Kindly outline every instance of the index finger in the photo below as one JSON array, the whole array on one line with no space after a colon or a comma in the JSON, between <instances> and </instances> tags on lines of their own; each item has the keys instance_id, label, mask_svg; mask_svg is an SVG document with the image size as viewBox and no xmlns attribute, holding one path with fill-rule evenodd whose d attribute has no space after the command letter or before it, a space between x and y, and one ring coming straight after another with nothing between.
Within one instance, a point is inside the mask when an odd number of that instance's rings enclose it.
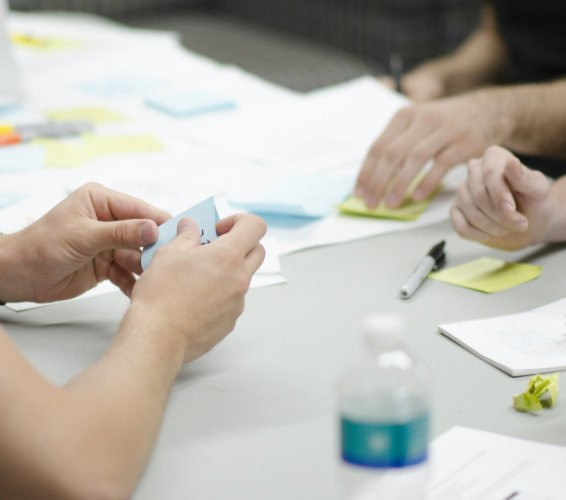
<instances>
[{"instance_id":1,"label":"index finger","mask_svg":"<svg viewBox=\"0 0 566 500\"><path fill-rule=\"evenodd\" d=\"M219 235L219 240L223 240L230 241L230 244L242 250L247 255L250 251L254 249L265 234L267 229L266 225L263 219L255 215L249 214L237 214L221 220L217 223L216 228Z\"/></svg>"},{"instance_id":2,"label":"index finger","mask_svg":"<svg viewBox=\"0 0 566 500\"><path fill-rule=\"evenodd\" d=\"M86 185L99 220L116 220L139 219L150 219L160 225L170 219L171 215L137 198L105 187L97 184Z\"/></svg>"}]
</instances>

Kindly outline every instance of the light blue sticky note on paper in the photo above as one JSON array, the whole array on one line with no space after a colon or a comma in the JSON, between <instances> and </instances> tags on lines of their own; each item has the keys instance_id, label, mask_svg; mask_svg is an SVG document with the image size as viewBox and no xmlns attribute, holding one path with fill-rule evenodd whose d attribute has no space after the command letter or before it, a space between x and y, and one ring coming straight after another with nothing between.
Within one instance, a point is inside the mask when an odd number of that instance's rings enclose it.
<instances>
[{"instance_id":1,"label":"light blue sticky note on paper","mask_svg":"<svg viewBox=\"0 0 566 500\"><path fill-rule=\"evenodd\" d=\"M19 144L15 145L0 146L0 173L21 173L34 171L43 167L45 155L44 149L40 146L28 144Z\"/></svg>"},{"instance_id":2,"label":"light blue sticky note on paper","mask_svg":"<svg viewBox=\"0 0 566 500\"><path fill-rule=\"evenodd\" d=\"M159 236L156 242L143 248L141 260L142 269L145 270L150 263L156 250L161 246L170 243L177 235L177 225L180 219L184 217L190 217L196 222L201 232L201 240L202 244L209 243L218 237L216 230L216 224L219 220L219 216L214 201L214 197L209 198L176 216L159 226Z\"/></svg>"},{"instance_id":3,"label":"light blue sticky note on paper","mask_svg":"<svg viewBox=\"0 0 566 500\"><path fill-rule=\"evenodd\" d=\"M228 110L232 109L236 106L236 102L232 99L222 95L217 94L213 92L204 90L194 90L190 91L174 91L153 96L145 101L146 105L165 113L177 117L185 117L217 111Z\"/></svg>"},{"instance_id":4,"label":"light blue sticky note on paper","mask_svg":"<svg viewBox=\"0 0 566 500\"><path fill-rule=\"evenodd\" d=\"M277 185L261 199L256 201L230 200L230 204L236 207L245 209L250 212L262 215L279 215L310 218L319 218L331 214L335 209L335 205L340 204L351 191L355 175L346 175L334 176L310 174L295 174L285 178L281 183Z\"/></svg>"},{"instance_id":5,"label":"light blue sticky note on paper","mask_svg":"<svg viewBox=\"0 0 566 500\"><path fill-rule=\"evenodd\" d=\"M117 75L107 78L86 82L79 85L79 90L104 97L117 98L137 96L143 95L163 85L164 81L150 75L136 74L126 74L122 75Z\"/></svg>"},{"instance_id":6,"label":"light blue sticky note on paper","mask_svg":"<svg viewBox=\"0 0 566 500\"><path fill-rule=\"evenodd\" d=\"M5 192L0 192L0 209L4 208L15 203L19 201L25 197L24 195L19 193Z\"/></svg>"}]
</instances>

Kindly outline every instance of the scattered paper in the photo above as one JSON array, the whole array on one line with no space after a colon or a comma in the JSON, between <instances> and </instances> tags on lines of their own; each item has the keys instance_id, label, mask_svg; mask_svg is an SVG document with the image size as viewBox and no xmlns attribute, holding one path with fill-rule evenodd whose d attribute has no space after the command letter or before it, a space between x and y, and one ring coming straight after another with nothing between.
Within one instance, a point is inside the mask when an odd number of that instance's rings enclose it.
<instances>
[{"instance_id":1,"label":"scattered paper","mask_svg":"<svg viewBox=\"0 0 566 500\"><path fill-rule=\"evenodd\" d=\"M157 241L143 248L141 262L143 270L147 269L152 259L155 252L158 248L171 242L177 235L177 225L180 219L184 217L189 217L195 220L201 232L201 244L207 244L217 238L216 227L219 217L214 202L214 197L209 198L167 221L159 227L159 236Z\"/></svg>"},{"instance_id":2,"label":"scattered paper","mask_svg":"<svg viewBox=\"0 0 566 500\"><path fill-rule=\"evenodd\" d=\"M559 446L462 427L454 427L435 439L431 445L431 474L425 496L426 500L560 500L564 498L565 481L563 468L566 461L566 448Z\"/></svg>"},{"instance_id":3,"label":"scattered paper","mask_svg":"<svg viewBox=\"0 0 566 500\"><path fill-rule=\"evenodd\" d=\"M89 121L95 124L103 124L122 121L126 120L126 117L120 114L100 106L93 106L89 107L72 108L57 110L50 110L45 113L51 120L58 121Z\"/></svg>"},{"instance_id":4,"label":"scattered paper","mask_svg":"<svg viewBox=\"0 0 566 500\"><path fill-rule=\"evenodd\" d=\"M428 277L436 280L455 285L486 293L492 293L504 290L532 280L538 277L541 272L541 267L533 265L520 263L511 263L498 259L485 257L480 259L472 261L462 265L431 273Z\"/></svg>"},{"instance_id":5,"label":"scattered paper","mask_svg":"<svg viewBox=\"0 0 566 500\"><path fill-rule=\"evenodd\" d=\"M540 411L543 407L548 408L552 408L556 400L558 391L558 383L559 373L545 376L538 374L530 378L526 392L518 395L514 396L513 401L515 409L526 412L535 411Z\"/></svg>"}]
</instances>

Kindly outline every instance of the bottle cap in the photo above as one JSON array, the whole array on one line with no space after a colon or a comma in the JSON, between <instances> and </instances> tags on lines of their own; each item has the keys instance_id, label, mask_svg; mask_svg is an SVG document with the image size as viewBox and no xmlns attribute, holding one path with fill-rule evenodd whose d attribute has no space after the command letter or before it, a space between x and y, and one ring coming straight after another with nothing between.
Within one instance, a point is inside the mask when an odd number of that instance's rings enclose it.
<instances>
[{"instance_id":1,"label":"bottle cap","mask_svg":"<svg viewBox=\"0 0 566 500\"><path fill-rule=\"evenodd\" d=\"M385 343L395 342L403 339L405 330L405 322L400 315L391 313L374 313L365 318L362 329L364 342L372 346L379 346Z\"/></svg>"}]
</instances>

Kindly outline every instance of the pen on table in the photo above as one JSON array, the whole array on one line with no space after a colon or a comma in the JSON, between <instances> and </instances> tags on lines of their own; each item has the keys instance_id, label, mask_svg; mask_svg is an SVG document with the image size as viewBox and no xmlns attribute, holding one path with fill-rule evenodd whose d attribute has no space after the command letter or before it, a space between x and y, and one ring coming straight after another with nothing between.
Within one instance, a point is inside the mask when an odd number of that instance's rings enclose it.
<instances>
[{"instance_id":1,"label":"pen on table","mask_svg":"<svg viewBox=\"0 0 566 500\"><path fill-rule=\"evenodd\" d=\"M402 85L403 63L401 54L397 51L393 51L390 55L389 61L390 69L391 74L394 80L395 86L395 90L399 93L403 93Z\"/></svg>"},{"instance_id":2,"label":"pen on table","mask_svg":"<svg viewBox=\"0 0 566 500\"><path fill-rule=\"evenodd\" d=\"M82 133L93 131L93 124L88 121L69 121L67 122L50 122L34 124L20 125L7 125L9 124L0 125L0 146L20 143L29 141L38 138L54 138L78 135Z\"/></svg>"},{"instance_id":3,"label":"pen on table","mask_svg":"<svg viewBox=\"0 0 566 500\"><path fill-rule=\"evenodd\" d=\"M410 275L401 289L401 296L403 299L407 299L412 296L431 271L438 269L445 263L445 254L444 249L445 245L445 241L443 240L432 247L427 254L416 267Z\"/></svg>"}]
</instances>

